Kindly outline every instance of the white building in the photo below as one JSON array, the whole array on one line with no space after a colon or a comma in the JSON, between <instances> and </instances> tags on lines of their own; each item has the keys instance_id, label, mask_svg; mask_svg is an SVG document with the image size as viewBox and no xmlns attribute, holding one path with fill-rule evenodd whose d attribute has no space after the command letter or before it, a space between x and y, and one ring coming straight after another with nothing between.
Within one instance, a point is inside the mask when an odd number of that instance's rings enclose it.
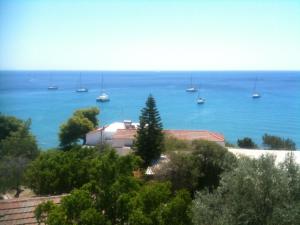
<instances>
[{"instance_id":1,"label":"white building","mask_svg":"<svg viewBox=\"0 0 300 225\"><path fill-rule=\"evenodd\" d=\"M119 148L129 146L133 145L132 144L133 138L128 139L124 138L124 134L122 137L122 131L128 131L128 132L132 131L135 133L138 126L138 123L131 123L133 122L129 120L125 120L122 122L115 122L107 126L102 127L90 132L86 134L86 145L94 146L105 143L110 144L115 148ZM116 135L121 139L116 139L115 137Z\"/></svg>"},{"instance_id":2,"label":"white building","mask_svg":"<svg viewBox=\"0 0 300 225\"><path fill-rule=\"evenodd\" d=\"M86 145L95 146L101 144L105 144L103 143L109 144L118 151L123 150L127 150L131 148L133 144L134 139L136 135L137 130L139 123L133 123L129 120L125 120L122 122L115 122L107 126L102 127L90 132L86 136ZM203 130L163 130L165 135L174 137L178 139L191 141L194 140L208 140L216 143L222 145L220 146L225 146L224 136L221 134L209 131Z\"/></svg>"}]
</instances>

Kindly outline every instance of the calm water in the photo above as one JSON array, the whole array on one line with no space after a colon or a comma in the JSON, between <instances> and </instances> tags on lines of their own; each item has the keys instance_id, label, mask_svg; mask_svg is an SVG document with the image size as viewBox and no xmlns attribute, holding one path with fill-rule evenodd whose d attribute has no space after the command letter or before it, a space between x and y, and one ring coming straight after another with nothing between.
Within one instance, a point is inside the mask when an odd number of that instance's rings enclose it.
<instances>
[{"instance_id":1,"label":"calm water","mask_svg":"<svg viewBox=\"0 0 300 225\"><path fill-rule=\"evenodd\" d=\"M101 111L99 118L102 125L126 119L137 121L141 110L149 93L154 94L165 128L172 129L196 129L217 131L223 133L229 142L236 142L237 138L248 136L253 138L257 143L261 144L261 136L266 133L292 138L300 148L300 72L103 72L104 86L112 101L106 103L96 103L95 99L100 92L101 77L99 72L82 72L82 83L89 89L89 93L76 93L75 90L79 82L79 72L9 72L1 71L0 76L0 112L7 114L14 115L23 119L32 118L32 131L37 136L40 146L44 148L55 147L58 143L58 132L60 124L70 117L74 109L93 106L99 107ZM201 86L200 96L206 98L206 103L202 105L196 105L197 93L190 93L184 92L190 82L190 76L193 76L194 83ZM258 78L257 88L263 97L259 99L252 99L251 96L256 77ZM57 91L47 91L51 81L60 87Z\"/></svg>"}]
</instances>

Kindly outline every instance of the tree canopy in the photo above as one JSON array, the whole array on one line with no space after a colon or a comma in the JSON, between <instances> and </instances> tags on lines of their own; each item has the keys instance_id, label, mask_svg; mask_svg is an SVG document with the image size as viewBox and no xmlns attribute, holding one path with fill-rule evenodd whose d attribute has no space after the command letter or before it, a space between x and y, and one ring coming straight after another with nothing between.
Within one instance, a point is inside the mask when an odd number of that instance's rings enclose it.
<instances>
[{"instance_id":1,"label":"tree canopy","mask_svg":"<svg viewBox=\"0 0 300 225\"><path fill-rule=\"evenodd\" d=\"M0 140L2 140L6 138L6 137L10 135L10 133L18 131L23 125L24 127L25 122L13 116L7 116L0 113Z\"/></svg>"},{"instance_id":2,"label":"tree canopy","mask_svg":"<svg viewBox=\"0 0 300 225\"><path fill-rule=\"evenodd\" d=\"M23 121L11 116L0 115L0 128L1 132L0 147L0 192L4 192L11 189L16 189L16 197L18 197L21 191L20 187L23 183L23 174L26 167L30 161L37 157L39 151L35 137L31 134L30 129L31 120Z\"/></svg>"},{"instance_id":3,"label":"tree canopy","mask_svg":"<svg viewBox=\"0 0 300 225\"><path fill-rule=\"evenodd\" d=\"M84 109L80 109L75 111L71 118L69 118L67 122L61 125L59 134L60 146L65 149L69 148L73 145L78 143L79 139L81 139L83 143L84 144L85 144L86 136L87 133L92 130L98 126L98 121L97 116L99 113L99 109L95 107L91 107L93 108Z\"/></svg>"},{"instance_id":4,"label":"tree canopy","mask_svg":"<svg viewBox=\"0 0 300 225\"><path fill-rule=\"evenodd\" d=\"M238 162L237 168L227 173L223 173L220 185L215 192L211 193L204 191L198 193L192 207L192 216L194 224L209 225L214 225L229 224L233 225L244 224L259 224L263 225L288 224L294 225L299 224L300 218L300 174L299 165L297 165L291 156L288 156L285 162L279 166L275 166L275 158L267 155L257 159L242 158Z\"/></svg>"},{"instance_id":5,"label":"tree canopy","mask_svg":"<svg viewBox=\"0 0 300 225\"><path fill-rule=\"evenodd\" d=\"M156 107L156 103L154 97L150 94L146 102L146 106L142 109L139 121L140 123L139 127L137 131L137 136L135 142L136 153L144 160L144 165L147 166L151 164L155 160L159 158L164 148L164 140L162 131L163 127L159 113Z\"/></svg>"},{"instance_id":6,"label":"tree canopy","mask_svg":"<svg viewBox=\"0 0 300 225\"><path fill-rule=\"evenodd\" d=\"M264 134L263 138L262 136L263 141L263 145L269 149L286 150L294 150L296 149L296 145L294 141L288 138L286 139L277 136L266 134Z\"/></svg>"},{"instance_id":7,"label":"tree canopy","mask_svg":"<svg viewBox=\"0 0 300 225\"><path fill-rule=\"evenodd\" d=\"M187 225L191 224L188 212L191 201L191 197L187 191L180 191L173 195L170 189L170 184L166 183L149 183L142 185L134 179L123 178L117 177L113 183L114 195L107 204L101 204L105 195L101 194L104 190L95 183L90 183L79 189L75 189L67 196L63 197L60 205L55 205L51 202L46 202L39 205L35 211L36 218L40 223L44 223L48 225L64 224L69 225L75 224L90 225L97 225L110 224L123 225L127 224L136 225ZM129 179L132 181L128 183Z\"/></svg>"},{"instance_id":8,"label":"tree canopy","mask_svg":"<svg viewBox=\"0 0 300 225\"><path fill-rule=\"evenodd\" d=\"M169 154L169 162L163 165L162 166L155 176L156 179L166 181L170 181L172 184L173 190L178 190L184 188L188 190L193 194L196 190L207 189L212 191L219 185L220 177L223 172L227 172L235 168L237 161L236 157L225 148L213 142L201 140L191 142L193 143L186 149L181 152L176 152Z\"/></svg>"},{"instance_id":9,"label":"tree canopy","mask_svg":"<svg viewBox=\"0 0 300 225\"><path fill-rule=\"evenodd\" d=\"M35 168L33 174L30 174L32 180L28 183L35 184L38 188L42 187L46 188L43 194L49 193L54 193L57 184L64 184L69 183L68 190L72 192L67 196L63 198L60 205L55 205L50 202L39 205L35 212L37 220L49 225L64 224L127 224L138 225L142 224L157 225L165 225L169 224L180 225L189 225L190 221L188 211L191 200L190 194L183 190L176 193L172 194L169 183L164 183L152 182L146 183L142 179L135 177L133 172L138 169L141 164L141 159L133 154L125 156L118 156L114 150L106 150L101 153L94 152L86 149L78 150L64 152L62 151L55 151L60 156L47 160L48 163ZM42 154L36 161L31 164L31 168L47 155ZM75 159L67 163L66 156L74 158L73 154L79 155ZM73 174L69 173L71 164L76 167L73 170ZM61 164L62 170L57 170L56 167ZM78 168L75 162L80 166L87 169ZM88 166L82 166L83 160ZM61 189L54 194L62 193ZM54 175L51 171L57 171ZM81 169L82 172L76 172Z\"/></svg>"},{"instance_id":10,"label":"tree canopy","mask_svg":"<svg viewBox=\"0 0 300 225\"><path fill-rule=\"evenodd\" d=\"M31 188L36 194L58 194L67 193L71 191L72 189L81 187L84 184L89 182L91 178L90 179L89 173L92 168L92 164L98 154L95 149L81 148L79 146L73 147L70 151L66 152L58 150L49 150L41 153L28 167L26 171L25 176L27 186Z\"/></svg>"},{"instance_id":11,"label":"tree canopy","mask_svg":"<svg viewBox=\"0 0 300 225\"><path fill-rule=\"evenodd\" d=\"M253 141L251 138L247 137L246 137L242 139L238 139L237 141L237 145L241 148L244 148L253 149L257 148L257 146Z\"/></svg>"}]
</instances>

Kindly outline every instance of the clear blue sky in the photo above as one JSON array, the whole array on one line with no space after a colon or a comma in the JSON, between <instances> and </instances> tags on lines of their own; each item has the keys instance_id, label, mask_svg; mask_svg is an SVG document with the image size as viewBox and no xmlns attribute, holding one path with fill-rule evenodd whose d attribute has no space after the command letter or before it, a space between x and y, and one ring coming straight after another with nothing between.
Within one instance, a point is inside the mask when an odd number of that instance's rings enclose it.
<instances>
[{"instance_id":1,"label":"clear blue sky","mask_svg":"<svg viewBox=\"0 0 300 225\"><path fill-rule=\"evenodd\" d=\"M300 70L300 1L284 0L280 1L256 0L248 1L238 0L227 1L218 0L205 1L137 0L110 0L104 1L72 0L0 0L0 69L57 70L194 70Z\"/></svg>"}]
</instances>

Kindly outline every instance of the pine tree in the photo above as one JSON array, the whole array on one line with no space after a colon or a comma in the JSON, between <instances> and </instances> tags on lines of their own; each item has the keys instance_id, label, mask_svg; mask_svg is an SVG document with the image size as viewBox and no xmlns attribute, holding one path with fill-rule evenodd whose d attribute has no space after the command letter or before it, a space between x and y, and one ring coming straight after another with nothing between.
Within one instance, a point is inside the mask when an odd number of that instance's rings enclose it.
<instances>
[{"instance_id":1,"label":"pine tree","mask_svg":"<svg viewBox=\"0 0 300 225\"><path fill-rule=\"evenodd\" d=\"M146 166L150 165L152 161L159 158L163 149L164 145L163 140L164 140L162 131L163 127L159 113L157 109L155 100L151 94L150 94L146 102L146 106L141 110L141 115L139 119L140 121L140 125L138 129L137 134L135 145L137 153L144 161L144 165Z\"/></svg>"}]
</instances>

